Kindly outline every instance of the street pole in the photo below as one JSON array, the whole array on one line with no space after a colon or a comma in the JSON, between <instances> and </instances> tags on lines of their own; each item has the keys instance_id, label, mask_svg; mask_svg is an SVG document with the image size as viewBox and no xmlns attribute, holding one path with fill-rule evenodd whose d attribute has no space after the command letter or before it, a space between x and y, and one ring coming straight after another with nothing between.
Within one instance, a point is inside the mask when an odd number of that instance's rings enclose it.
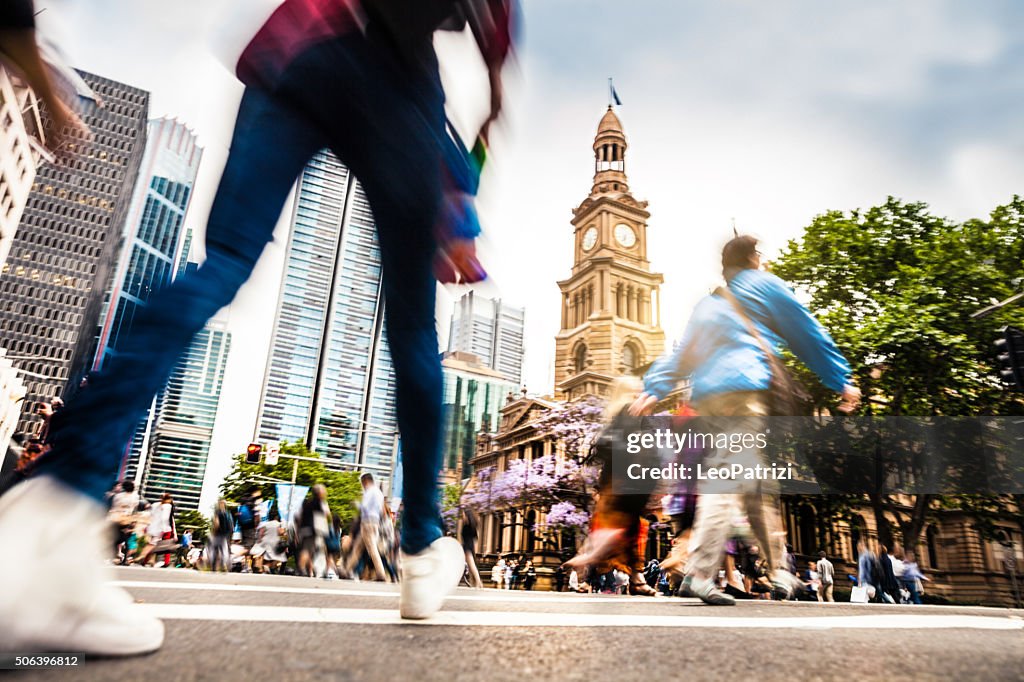
<instances>
[{"instance_id":1,"label":"street pole","mask_svg":"<svg viewBox=\"0 0 1024 682\"><path fill-rule=\"evenodd\" d=\"M1024 292L1019 293L1014 295L1005 300L993 304L970 315L971 319L980 319L1000 310L1004 307L1011 304L1019 302L1024 303Z\"/></svg>"}]
</instances>

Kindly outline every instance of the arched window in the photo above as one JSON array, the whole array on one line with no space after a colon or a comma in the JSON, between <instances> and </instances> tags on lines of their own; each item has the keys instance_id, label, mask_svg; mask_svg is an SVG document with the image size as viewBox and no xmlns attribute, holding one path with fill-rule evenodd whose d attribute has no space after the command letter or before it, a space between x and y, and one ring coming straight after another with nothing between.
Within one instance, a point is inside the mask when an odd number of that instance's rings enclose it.
<instances>
[{"instance_id":1,"label":"arched window","mask_svg":"<svg viewBox=\"0 0 1024 682\"><path fill-rule=\"evenodd\" d=\"M640 362L639 355L636 346L632 343L627 343L623 349L623 364L627 372L629 372L637 368Z\"/></svg>"},{"instance_id":2,"label":"arched window","mask_svg":"<svg viewBox=\"0 0 1024 682\"><path fill-rule=\"evenodd\" d=\"M938 551L937 553L939 531L935 525L930 525L926 531L926 540L929 568L935 569L938 568Z\"/></svg>"},{"instance_id":3,"label":"arched window","mask_svg":"<svg viewBox=\"0 0 1024 682\"><path fill-rule=\"evenodd\" d=\"M535 552L537 538L535 529L536 521L536 511L532 509L526 514L524 523L525 527L525 541L524 552L531 553Z\"/></svg>"},{"instance_id":4,"label":"arched window","mask_svg":"<svg viewBox=\"0 0 1024 682\"><path fill-rule=\"evenodd\" d=\"M574 368L577 373L585 371L587 364L587 349L584 344L580 344L575 351L574 360Z\"/></svg>"},{"instance_id":5,"label":"arched window","mask_svg":"<svg viewBox=\"0 0 1024 682\"><path fill-rule=\"evenodd\" d=\"M861 540L867 541L867 534L865 531L866 525L864 519L859 515L853 517L850 522L850 529L851 549L852 559L856 561L859 557L857 546Z\"/></svg>"},{"instance_id":6,"label":"arched window","mask_svg":"<svg viewBox=\"0 0 1024 682\"><path fill-rule=\"evenodd\" d=\"M799 548L802 553L810 555L814 554L817 550L817 524L815 511L813 507L809 505L802 505L798 511L798 534Z\"/></svg>"}]
</instances>

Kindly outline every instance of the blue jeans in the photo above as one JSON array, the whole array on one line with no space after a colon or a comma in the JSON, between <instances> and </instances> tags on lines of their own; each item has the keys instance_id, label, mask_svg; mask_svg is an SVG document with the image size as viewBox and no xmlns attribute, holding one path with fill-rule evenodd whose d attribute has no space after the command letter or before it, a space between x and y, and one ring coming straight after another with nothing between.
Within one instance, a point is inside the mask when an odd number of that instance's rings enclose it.
<instances>
[{"instance_id":1,"label":"blue jeans","mask_svg":"<svg viewBox=\"0 0 1024 682\"><path fill-rule=\"evenodd\" d=\"M271 235L296 177L314 153L328 146L361 180L374 213L381 254L386 327L395 373L398 423L402 439L405 513L401 547L408 552L418 552L442 535L436 483L441 461L440 445L442 381L434 319L436 286L431 266L436 246L433 231L441 200L440 141L444 133L443 93L435 62L415 70L403 66L387 50L374 46L358 35L315 44L296 58L273 88L248 87L243 96L226 165L209 218L206 237L206 261L194 272L181 277L157 294L136 317L130 339L88 386L71 398L54 426L53 447L38 473L50 475L99 501L114 482L123 448L154 394L161 390L178 359L204 323L231 300L250 275Z\"/></svg>"}]
</instances>

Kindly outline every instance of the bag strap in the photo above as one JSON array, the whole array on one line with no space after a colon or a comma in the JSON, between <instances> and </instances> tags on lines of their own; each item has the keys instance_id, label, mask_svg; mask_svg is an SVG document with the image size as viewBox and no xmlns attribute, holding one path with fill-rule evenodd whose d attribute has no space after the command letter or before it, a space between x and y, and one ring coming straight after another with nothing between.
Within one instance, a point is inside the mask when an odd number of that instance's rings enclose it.
<instances>
[{"instance_id":1,"label":"bag strap","mask_svg":"<svg viewBox=\"0 0 1024 682\"><path fill-rule=\"evenodd\" d=\"M717 288L714 293L729 301L735 311L744 322L749 332L754 338L763 352L766 354L770 371L774 374L777 374L775 365L778 361L777 356L771 350L747 312L733 293L726 286Z\"/></svg>"}]
</instances>

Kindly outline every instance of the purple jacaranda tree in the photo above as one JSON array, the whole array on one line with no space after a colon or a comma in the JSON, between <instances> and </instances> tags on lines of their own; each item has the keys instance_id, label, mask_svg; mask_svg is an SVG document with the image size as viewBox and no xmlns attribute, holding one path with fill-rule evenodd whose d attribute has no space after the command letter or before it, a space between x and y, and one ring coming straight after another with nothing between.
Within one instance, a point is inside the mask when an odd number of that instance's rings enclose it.
<instances>
[{"instance_id":1,"label":"purple jacaranda tree","mask_svg":"<svg viewBox=\"0 0 1024 682\"><path fill-rule=\"evenodd\" d=\"M529 460L521 459L511 460L501 473L493 466L476 471L474 482L463 495L462 503L479 511L489 511L494 509L531 507L548 511L545 528L581 529L588 525L591 493L597 477L597 469L586 463L592 443L601 429L602 403L596 398L589 397L558 405L531 424L541 435L553 436L563 455L560 459L550 455Z\"/></svg>"}]
</instances>

